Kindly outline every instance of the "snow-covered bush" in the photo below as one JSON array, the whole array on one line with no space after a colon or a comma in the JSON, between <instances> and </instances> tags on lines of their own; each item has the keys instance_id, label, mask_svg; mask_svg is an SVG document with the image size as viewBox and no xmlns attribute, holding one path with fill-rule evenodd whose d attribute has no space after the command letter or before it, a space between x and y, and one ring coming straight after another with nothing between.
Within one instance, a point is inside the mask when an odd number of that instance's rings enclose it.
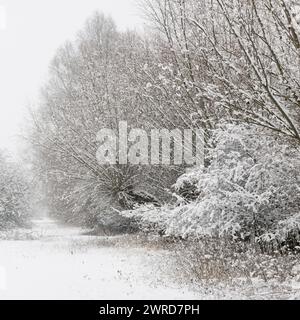
<instances>
[{"instance_id":1,"label":"snow-covered bush","mask_svg":"<svg viewBox=\"0 0 300 320\"><path fill-rule=\"evenodd\" d=\"M286 219L299 212L300 206L300 198L299 194L300 182L299 172L300 166L300 152L286 141L279 140L281 139L264 131L243 126L227 125L225 129L220 128L214 132L213 138L216 148L210 151L211 164L199 178L198 188L201 193L201 197L189 215L191 219L196 222L199 218L199 226L205 226L221 235L228 234L245 239L249 238L254 239L261 236L266 232L273 231L277 228L279 222ZM195 232L198 233L196 226Z\"/></svg>"},{"instance_id":2,"label":"snow-covered bush","mask_svg":"<svg viewBox=\"0 0 300 320\"><path fill-rule=\"evenodd\" d=\"M122 211L121 214L126 217L136 221L137 225L138 225L140 230L146 233L154 233L165 234L168 225L174 216L174 209L166 205L162 207L156 207L151 204L146 205L142 205L137 207L133 210Z\"/></svg>"},{"instance_id":3,"label":"snow-covered bush","mask_svg":"<svg viewBox=\"0 0 300 320\"><path fill-rule=\"evenodd\" d=\"M28 184L24 178L23 174L16 165L12 163L4 156L0 153L0 222L0 230L11 228L19 226L24 226L28 215L28 205L29 201Z\"/></svg>"},{"instance_id":4,"label":"snow-covered bush","mask_svg":"<svg viewBox=\"0 0 300 320\"><path fill-rule=\"evenodd\" d=\"M169 236L196 237L207 235L214 236L229 236L234 239L257 241L273 240L284 241L283 233L288 234L299 232L298 224L300 208L300 154L298 149L291 143L260 129L248 127L243 125L226 125L215 130L212 137L214 148L209 151L209 166L202 170L194 168L178 179L174 189L178 190L188 182L197 186L199 196L197 200L189 203L181 202L178 206L160 209L142 208L130 213L140 218L144 225L156 225Z\"/></svg>"}]
</instances>

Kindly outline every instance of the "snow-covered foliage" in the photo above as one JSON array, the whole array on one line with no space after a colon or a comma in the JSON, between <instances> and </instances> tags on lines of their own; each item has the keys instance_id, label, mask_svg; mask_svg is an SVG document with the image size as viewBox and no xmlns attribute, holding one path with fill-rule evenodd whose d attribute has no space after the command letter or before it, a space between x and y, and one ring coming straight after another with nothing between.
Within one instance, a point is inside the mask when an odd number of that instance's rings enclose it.
<instances>
[{"instance_id":1,"label":"snow-covered foliage","mask_svg":"<svg viewBox=\"0 0 300 320\"><path fill-rule=\"evenodd\" d=\"M300 184L300 154L298 149L279 137L275 137L260 129L256 129L241 125L225 125L214 131L212 138L215 147L209 151L209 165L203 170L195 168L179 178L174 190L179 190L184 183L195 184L200 195L196 201L185 203L181 201L173 208L139 208L136 212L136 217L141 219L142 223L155 226L164 231L166 235L181 237L197 237L206 235L215 236L229 236L235 239L249 240L256 241L277 239L283 242L291 232L296 232L299 240Z\"/></svg>"},{"instance_id":2,"label":"snow-covered foliage","mask_svg":"<svg viewBox=\"0 0 300 320\"><path fill-rule=\"evenodd\" d=\"M26 221L28 215L29 201L29 185L25 178L23 173L17 165L17 164L11 162L8 157L1 153L0 156L0 230L16 227L23 226Z\"/></svg>"}]
</instances>

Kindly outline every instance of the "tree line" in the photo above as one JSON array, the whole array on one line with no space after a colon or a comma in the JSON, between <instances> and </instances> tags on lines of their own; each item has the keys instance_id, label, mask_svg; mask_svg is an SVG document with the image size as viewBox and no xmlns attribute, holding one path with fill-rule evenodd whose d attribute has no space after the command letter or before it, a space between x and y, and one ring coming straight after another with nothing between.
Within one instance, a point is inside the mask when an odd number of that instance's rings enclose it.
<instances>
[{"instance_id":1,"label":"tree line","mask_svg":"<svg viewBox=\"0 0 300 320\"><path fill-rule=\"evenodd\" d=\"M119 31L111 18L97 12L89 18L74 41L65 43L57 52L50 65L49 78L41 93L39 108L32 112L32 126L30 138L35 156L33 166L44 186L47 202L53 214L66 221L95 226L105 216L110 217L125 210L148 227L159 226L160 232L182 237L216 232L246 239L260 239L284 229L283 225L299 226L299 204L300 88L300 8L295 0L142 0L138 3L147 23L144 33ZM119 122L125 120L129 127L150 130L154 128L181 129L195 128L204 130L205 146L205 169L186 165L156 166L134 165L104 165L97 162L96 153L99 146L96 136L101 127L117 131ZM155 203L154 207L132 210L143 203Z\"/></svg>"}]
</instances>

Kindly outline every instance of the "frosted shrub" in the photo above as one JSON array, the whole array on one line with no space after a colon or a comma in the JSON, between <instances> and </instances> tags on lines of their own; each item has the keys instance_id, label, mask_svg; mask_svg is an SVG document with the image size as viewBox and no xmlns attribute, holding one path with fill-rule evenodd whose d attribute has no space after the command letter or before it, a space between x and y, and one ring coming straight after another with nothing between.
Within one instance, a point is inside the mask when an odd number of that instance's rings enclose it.
<instances>
[{"instance_id":1,"label":"frosted shrub","mask_svg":"<svg viewBox=\"0 0 300 320\"><path fill-rule=\"evenodd\" d=\"M193 209L189 209L190 214L185 214L181 217L185 220L189 217L191 221L195 221L197 225L192 224L195 235L202 233L201 228L220 235L229 235L245 239L255 240L267 232L275 232L278 228L278 223L287 219L299 212L300 200L299 194L300 182L299 172L300 166L300 157L299 151L286 141L282 141L279 137L275 137L263 131L242 126L227 125L225 128L216 130L213 138L216 148L210 151L210 164L199 178L198 189L201 194Z\"/></svg>"},{"instance_id":2,"label":"frosted shrub","mask_svg":"<svg viewBox=\"0 0 300 320\"><path fill-rule=\"evenodd\" d=\"M209 166L202 170L194 168L179 178L174 190L180 190L184 184L196 185L199 194L198 199L188 203L178 196L178 205L157 209L146 207L131 212L131 216L137 216L146 228L156 226L159 230L163 230L165 235L186 238L190 237L215 236L225 236L237 240L245 240L262 243L268 241L284 242L283 234L289 234L292 229L294 233L299 231L300 198L299 194L300 182L300 153L292 143L267 132L245 126L231 125L224 125L213 132L212 142L215 147L209 151Z\"/></svg>"}]
</instances>

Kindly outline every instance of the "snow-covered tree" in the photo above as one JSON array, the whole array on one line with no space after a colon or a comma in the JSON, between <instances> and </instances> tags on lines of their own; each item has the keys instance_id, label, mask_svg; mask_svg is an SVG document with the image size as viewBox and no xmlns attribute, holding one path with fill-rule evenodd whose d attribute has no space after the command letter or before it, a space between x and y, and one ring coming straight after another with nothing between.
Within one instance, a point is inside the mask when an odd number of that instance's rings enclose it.
<instances>
[{"instance_id":1,"label":"snow-covered tree","mask_svg":"<svg viewBox=\"0 0 300 320\"><path fill-rule=\"evenodd\" d=\"M82 220L92 225L97 224L97 216L111 207L121 209L119 198L132 187L151 189L156 177L160 177L159 171L144 167L127 165L103 165L97 161L96 155L99 144L97 140L97 134L100 129L107 128L114 130L117 134L119 121L127 121L129 127L145 128L144 107L140 92L144 84L142 76L143 65L147 59L147 44L140 36L133 32L119 32L111 19L96 13L87 22L85 26L78 34L76 41L66 43L57 53L51 64L49 81L42 91L42 96L39 110L33 113L34 128L31 137L36 156L36 169L47 186L49 203L54 212L68 220ZM163 188L157 190L157 180L152 191L159 194ZM177 179L172 177L172 183Z\"/></svg>"},{"instance_id":2,"label":"snow-covered tree","mask_svg":"<svg viewBox=\"0 0 300 320\"><path fill-rule=\"evenodd\" d=\"M30 202L29 193L29 185L24 176L24 174L17 165L10 160L2 151L0 154L0 223L0 229L10 228L24 226L28 218L29 212L29 206Z\"/></svg>"},{"instance_id":3,"label":"snow-covered tree","mask_svg":"<svg viewBox=\"0 0 300 320\"><path fill-rule=\"evenodd\" d=\"M211 130L220 119L228 118L232 121L242 121L258 126L268 128L294 138L299 142L299 84L300 80L299 67L299 38L299 7L294 1L278 0L274 1L252 0L247 1L237 0L175 0L144 0L146 15L156 29L159 59L153 73L146 69L149 79L148 90L153 101L153 106L166 122L178 121L182 124L199 125L203 128ZM174 111L164 113L165 109ZM157 100L155 104L154 96Z\"/></svg>"}]
</instances>

